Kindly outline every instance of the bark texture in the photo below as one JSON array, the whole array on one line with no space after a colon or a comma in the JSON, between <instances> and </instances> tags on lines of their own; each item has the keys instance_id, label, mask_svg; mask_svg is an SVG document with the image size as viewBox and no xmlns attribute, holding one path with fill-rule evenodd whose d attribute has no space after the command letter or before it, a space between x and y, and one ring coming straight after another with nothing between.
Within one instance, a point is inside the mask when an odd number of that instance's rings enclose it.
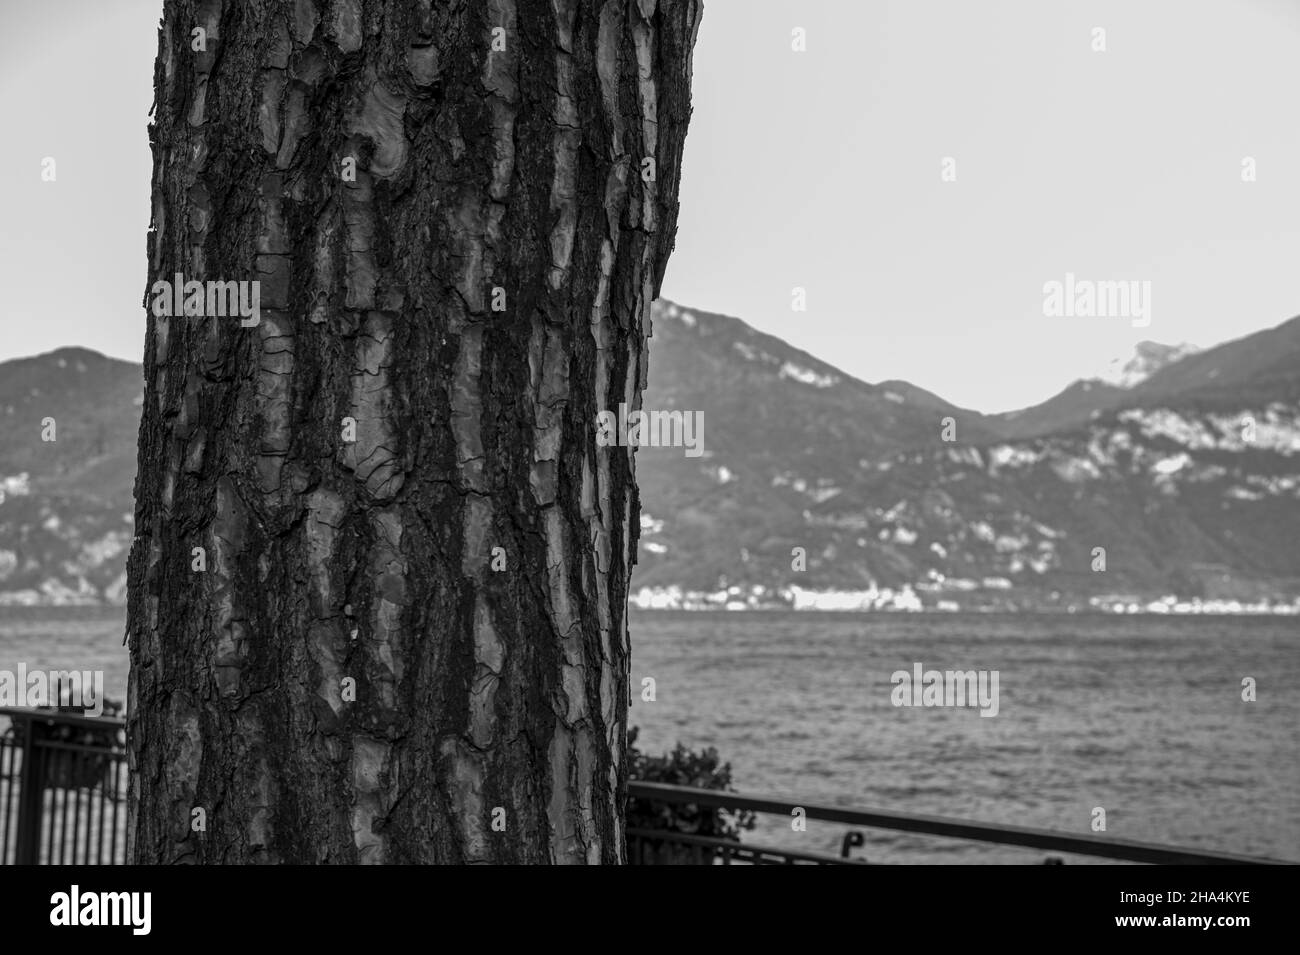
<instances>
[{"instance_id":1,"label":"bark texture","mask_svg":"<svg viewBox=\"0 0 1300 955\"><path fill-rule=\"evenodd\" d=\"M260 324L243 328L238 317L148 317L134 545L129 568L131 838L138 863L617 863L623 861L624 745L630 685L626 598L639 521L632 449L596 447L597 412L641 405L650 312L673 241L699 0L166 0L155 73L153 220L148 242L149 280L261 281Z\"/></svg>"}]
</instances>

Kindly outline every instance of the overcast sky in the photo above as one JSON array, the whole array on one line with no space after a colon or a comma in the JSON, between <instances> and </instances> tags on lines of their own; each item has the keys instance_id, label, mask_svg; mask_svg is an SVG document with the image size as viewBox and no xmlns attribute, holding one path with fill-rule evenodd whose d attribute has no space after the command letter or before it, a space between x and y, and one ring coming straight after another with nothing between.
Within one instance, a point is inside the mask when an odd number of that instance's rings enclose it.
<instances>
[{"instance_id":1,"label":"overcast sky","mask_svg":"<svg viewBox=\"0 0 1300 955\"><path fill-rule=\"evenodd\" d=\"M735 315L870 382L902 377L964 406L992 412L1036 403L1147 339L1208 345L1267 327L1300 313L1300 0L898 0L707 0L695 58L694 117L687 143L678 239L663 292L684 305ZM150 160L146 134L160 3L155 0L0 0L0 111L5 133L0 155L0 361L75 343L132 360L141 359ZM1068 273L1085 279L1151 282L1151 323L1145 329L1122 317L1045 317L1043 285ZM807 289L807 312L790 311L794 286ZM57 182L41 182L41 160L57 160ZM1257 182L1242 182L1243 158L1254 158ZM956 181L941 181L943 157L955 159ZM795 27L806 30L806 52L790 49ZM1097 27L1105 30L1105 52L1094 52Z\"/></svg>"}]
</instances>

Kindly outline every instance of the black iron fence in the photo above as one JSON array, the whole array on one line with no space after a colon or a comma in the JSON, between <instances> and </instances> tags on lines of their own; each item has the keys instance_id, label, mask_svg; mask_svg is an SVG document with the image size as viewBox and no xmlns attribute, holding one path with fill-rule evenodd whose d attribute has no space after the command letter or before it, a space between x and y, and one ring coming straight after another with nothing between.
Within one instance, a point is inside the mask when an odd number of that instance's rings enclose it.
<instances>
[{"instance_id":1,"label":"black iron fence","mask_svg":"<svg viewBox=\"0 0 1300 955\"><path fill-rule=\"evenodd\" d=\"M0 864L124 864L126 860L126 765L124 720L113 718L94 718L51 710L0 708L0 749ZM986 824L929 816L846 809L784 799L635 781L629 784L629 797L648 803L775 815L789 822L794 808L802 809L803 818L848 826L839 855L774 847L667 829L630 828L627 833L629 863L643 865L780 864L849 865L869 862L851 853L866 844L862 829L891 830L1129 862L1164 864L1282 864L1275 860L1011 826Z\"/></svg>"},{"instance_id":2,"label":"black iron fence","mask_svg":"<svg viewBox=\"0 0 1300 955\"><path fill-rule=\"evenodd\" d=\"M0 708L0 721L8 720L7 728L0 722L0 864L124 864L126 860L126 781L124 720L109 718L94 718L51 710Z\"/></svg>"},{"instance_id":3,"label":"black iron fence","mask_svg":"<svg viewBox=\"0 0 1300 955\"><path fill-rule=\"evenodd\" d=\"M858 827L843 835L840 856L753 845L726 839L658 829L628 829L628 861L635 864L864 864L869 859L850 856L853 849L866 844L862 829L878 829L921 834L1136 863L1191 865L1232 865L1287 864L1277 860L1120 840L1089 834L1071 834L1013 826L971 822L941 817L850 809L812 804L797 800L747 796L741 794L655 783L633 781L629 785L630 797L648 802L713 808L735 813L773 814L789 824L795 809L802 809L802 818ZM1064 862L1059 856L1048 856L1044 861L1049 864Z\"/></svg>"}]
</instances>

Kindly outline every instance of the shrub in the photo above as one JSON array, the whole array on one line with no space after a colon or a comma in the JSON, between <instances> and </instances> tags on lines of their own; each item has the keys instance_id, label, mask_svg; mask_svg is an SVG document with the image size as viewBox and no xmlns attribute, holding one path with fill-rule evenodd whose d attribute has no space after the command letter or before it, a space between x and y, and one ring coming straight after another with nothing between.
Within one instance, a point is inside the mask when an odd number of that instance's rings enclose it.
<instances>
[{"instance_id":1,"label":"shrub","mask_svg":"<svg viewBox=\"0 0 1300 955\"><path fill-rule=\"evenodd\" d=\"M656 757L647 754L636 747L639 727L631 727L628 734L629 775L632 780L685 786L714 791L734 792L730 763L721 763L717 749L710 747L699 752L689 750L679 742L671 753ZM627 808L627 827L664 830L740 841L740 832L754 828L755 814L747 809L737 812L692 804L666 803L629 797Z\"/></svg>"}]
</instances>

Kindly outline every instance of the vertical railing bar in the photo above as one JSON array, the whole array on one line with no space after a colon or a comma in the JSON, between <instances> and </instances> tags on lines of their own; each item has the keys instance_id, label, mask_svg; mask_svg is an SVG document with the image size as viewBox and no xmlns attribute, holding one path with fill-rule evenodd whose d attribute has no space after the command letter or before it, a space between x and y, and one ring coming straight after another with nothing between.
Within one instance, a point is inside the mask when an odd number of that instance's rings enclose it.
<instances>
[{"instance_id":1,"label":"vertical railing bar","mask_svg":"<svg viewBox=\"0 0 1300 955\"><path fill-rule=\"evenodd\" d=\"M120 799L115 798L113 802L112 817L112 829L110 847L112 859L109 864L117 864L117 845L119 804ZM114 795L118 796L119 786L119 776L121 765L121 760L115 760L113 772Z\"/></svg>"},{"instance_id":2,"label":"vertical railing bar","mask_svg":"<svg viewBox=\"0 0 1300 955\"><path fill-rule=\"evenodd\" d=\"M54 756L42 747L36 747L33 752L39 762L39 770L36 774L36 790L40 795L42 810L40 821L43 846L41 851L40 864L48 864L53 846L54 816L54 794L44 786Z\"/></svg>"},{"instance_id":3,"label":"vertical railing bar","mask_svg":"<svg viewBox=\"0 0 1300 955\"><path fill-rule=\"evenodd\" d=\"M93 864L94 855L92 849L95 828L94 823L95 814L94 809L94 789L87 790L87 805L86 810L87 820L85 842L83 850L83 856L84 864Z\"/></svg>"},{"instance_id":4,"label":"vertical railing bar","mask_svg":"<svg viewBox=\"0 0 1300 955\"><path fill-rule=\"evenodd\" d=\"M107 782L104 783L104 791L98 801L99 806L97 839L96 850L96 864L104 864L103 859L104 830L105 814L105 798L107 795Z\"/></svg>"},{"instance_id":5,"label":"vertical railing bar","mask_svg":"<svg viewBox=\"0 0 1300 955\"><path fill-rule=\"evenodd\" d=\"M39 769L40 755L35 744L35 733L32 721L24 719L21 724L11 718L12 726L22 725L23 735L22 764L19 785L15 859L16 864L23 865L38 864L40 856L40 838L43 809Z\"/></svg>"},{"instance_id":6,"label":"vertical railing bar","mask_svg":"<svg viewBox=\"0 0 1300 955\"><path fill-rule=\"evenodd\" d=\"M60 828L57 837L58 863L63 866L67 844L66 834L68 817L68 790L62 786L56 786L53 791L60 804ZM70 755L61 750L59 757L64 764L68 763ZM67 776L52 776L53 780L63 779ZM62 771L66 774L66 764ZM51 855L51 865L55 858Z\"/></svg>"},{"instance_id":7,"label":"vertical railing bar","mask_svg":"<svg viewBox=\"0 0 1300 955\"><path fill-rule=\"evenodd\" d=\"M86 807L86 820L87 818L85 841L83 849L83 857L85 865L93 864L93 853L92 849L95 827L94 823L95 817L95 790L93 786L87 790Z\"/></svg>"},{"instance_id":8,"label":"vertical railing bar","mask_svg":"<svg viewBox=\"0 0 1300 955\"><path fill-rule=\"evenodd\" d=\"M51 767L57 759L57 754L40 747L42 753L40 779L43 809L42 817L44 840L44 847L41 864L48 864L52 861L54 848L54 838L57 827L57 793L46 786L49 776Z\"/></svg>"},{"instance_id":9,"label":"vertical railing bar","mask_svg":"<svg viewBox=\"0 0 1300 955\"><path fill-rule=\"evenodd\" d=\"M57 826L56 812L57 808L57 791L45 787L42 791L43 802L47 796L49 805L43 815L46 826L46 848L44 858L44 864L52 864L54 857L54 842ZM47 752L43 761L42 784L49 779L49 768L57 757L57 753Z\"/></svg>"},{"instance_id":10,"label":"vertical railing bar","mask_svg":"<svg viewBox=\"0 0 1300 955\"><path fill-rule=\"evenodd\" d=\"M54 865L62 846L62 841L59 835L58 826L59 822L66 824L66 816L60 812L60 805L65 791L50 784L58 777L59 765L63 758L61 751L51 748L45 765L45 778L50 801L49 816L51 823L48 860L47 864Z\"/></svg>"},{"instance_id":11,"label":"vertical railing bar","mask_svg":"<svg viewBox=\"0 0 1300 955\"><path fill-rule=\"evenodd\" d=\"M82 802L80 786L73 790L73 834L71 848L71 857L70 861L72 865L77 865L77 848L80 837L81 807ZM74 772L72 781L77 782L78 780Z\"/></svg>"},{"instance_id":12,"label":"vertical railing bar","mask_svg":"<svg viewBox=\"0 0 1300 955\"><path fill-rule=\"evenodd\" d=\"M77 788L75 800L75 814L76 828L74 832L73 855L73 865L77 864L78 853L80 853L81 865L88 864L87 851L92 824L88 811L89 807L86 801L86 795L80 787ZM85 824L84 828L80 825L84 816Z\"/></svg>"},{"instance_id":13,"label":"vertical railing bar","mask_svg":"<svg viewBox=\"0 0 1300 955\"><path fill-rule=\"evenodd\" d=\"M93 788L88 788L86 792L84 801L86 822L82 848L82 865L90 864L91 858L91 853L90 849L93 831Z\"/></svg>"},{"instance_id":14,"label":"vertical railing bar","mask_svg":"<svg viewBox=\"0 0 1300 955\"><path fill-rule=\"evenodd\" d=\"M78 787L77 796L77 814L79 821L84 815L85 823L80 842L81 865L89 864L89 846L93 824L90 800L90 790L84 791Z\"/></svg>"},{"instance_id":15,"label":"vertical railing bar","mask_svg":"<svg viewBox=\"0 0 1300 955\"><path fill-rule=\"evenodd\" d=\"M69 789L64 786L58 786L55 791L61 794L61 817L59 839L59 864L63 866L67 844L67 833ZM60 749L59 753L63 760L64 775L55 777L65 782L71 781L71 772L73 765L73 752Z\"/></svg>"},{"instance_id":16,"label":"vertical railing bar","mask_svg":"<svg viewBox=\"0 0 1300 955\"><path fill-rule=\"evenodd\" d=\"M3 819L3 830L0 834L0 864L9 864L10 829L12 821L12 797L15 784L13 779L16 756L16 748L6 736L0 736L0 781L5 785L5 793ZM8 771L3 766L5 753L8 753Z\"/></svg>"},{"instance_id":17,"label":"vertical railing bar","mask_svg":"<svg viewBox=\"0 0 1300 955\"><path fill-rule=\"evenodd\" d=\"M11 739L9 744L10 756L5 812L11 826L11 835L7 835L6 858L11 858L16 862L18 847L18 814L15 810L14 803L15 795L20 792L19 787L19 775L21 771L19 764L20 751L15 741ZM9 845L12 845L13 856L9 857Z\"/></svg>"}]
</instances>

